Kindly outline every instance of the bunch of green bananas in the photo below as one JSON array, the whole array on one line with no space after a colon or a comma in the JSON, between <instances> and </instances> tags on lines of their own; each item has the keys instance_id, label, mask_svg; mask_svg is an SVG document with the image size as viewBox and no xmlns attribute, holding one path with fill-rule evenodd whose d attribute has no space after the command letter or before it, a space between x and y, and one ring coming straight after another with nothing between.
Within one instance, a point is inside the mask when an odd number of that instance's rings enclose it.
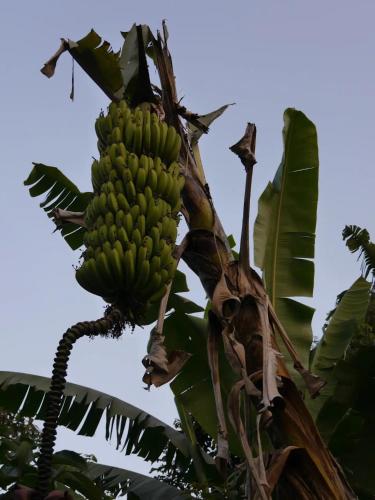
<instances>
[{"instance_id":1,"label":"bunch of green bananas","mask_svg":"<svg viewBox=\"0 0 375 500\"><path fill-rule=\"evenodd\" d=\"M87 230L84 240L86 248L82 265L76 270L76 278L80 285L90 292L101 296L108 302L120 307L128 317L135 318L148 302L156 302L164 295L167 284L173 279L176 267L173 251L177 235L178 213L181 207L181 191L185 181L177 162L182 141L174 128L163 122L145 106L132 110L122 100L119 104L111 103L106 116L102 113L95 123L101 159L92 161L92 181L94 195L85 212Z\"/></svg>"}]
</instances>

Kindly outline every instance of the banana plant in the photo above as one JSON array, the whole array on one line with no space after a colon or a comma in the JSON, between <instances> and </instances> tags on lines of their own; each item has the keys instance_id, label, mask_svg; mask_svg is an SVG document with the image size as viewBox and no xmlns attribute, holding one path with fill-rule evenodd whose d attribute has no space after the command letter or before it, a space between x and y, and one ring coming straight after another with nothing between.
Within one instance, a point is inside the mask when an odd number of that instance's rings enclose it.
<instances>
[{"instance_id":1,"label":"banana plant","mask_svg":"<svg viewBox=\"0 0 375 500\"><path fill-rule=\"evenodd\" d=\"M198 276L212 304L207 323L184 317L189 328L183 339L184 347L177 340L178 310L170 322L167 342L174 346L173 352L161 345L169 326L164 318L168 305L167 297L161 301L156 327L151 338L150 351L145 359L147 383L159 385L178 375L172 385L195 472L200 482L207 480L207 468L192 429L190 414L212 433L217 443L216 472L223 481L231 464L230 455L236 448L236 438L242 454L247 498L254 494L265 500L273 494L323 498L354 498L353 493L331 455L327 451L301 396L279 356L276 333L282 338L296 367L313 393L317 392L321 384L304 368L302 346L294 347L285 328L303 330L303 347L309 343L311 310L289 298L294 296L311 294L313 279L312 263L317 189L317 148L315 127L302 112L288 109L284 116L284 157L274 182L263 197L257 224L258 244L255 261L264 269L266 286L249 264L249 211L251 186L255 156L256 126L249 123L242 139L231 148L245 168L246 181L241 242L238 260L233 254L206 183L197 141L186 136L186 126L181 119L206 132L208 128L200 114L192 113L180 105L167 41L168 33L164 22L163 32L154 37L147 26L139 25L124 33L125 43L120 53L114 52L93 32L77 42L64 39L59 50L42 70L51 77L58 58L66 50L115 103L124 96L132 107L145 100L157 107L167 123L177 131L182 143L179 160L185 181L182 193L183 211L189 230L179 249L179 255ZM40 468L44 482L39 491L45 493L56 418L70 411L70 406L59 406L65 383L68 357L74 342L84 335L91 334L90 326L98 336L105 328L107 333L118 335L124 323L112 308L107 316L96 322L79 324L68 330L60 343L48 402L52 408L46 418L47 445L42 444ZM160 79L161 89L151 84L147 67L147 56L155 63ZM71 214L61 213L55 206L60 222L71 224ZM35 180L42 183L38 192L47 192L55 186ZM197 353L197 346L203 351L202 338L205 345L204 356ZM178 356L184 357L184 363L176 367ZM91 423L97 414L95 407L91 409ZM205 415L201 408L214 409ZM307 473L310 482L303 480Z\"/></svg>"}]
</instances>

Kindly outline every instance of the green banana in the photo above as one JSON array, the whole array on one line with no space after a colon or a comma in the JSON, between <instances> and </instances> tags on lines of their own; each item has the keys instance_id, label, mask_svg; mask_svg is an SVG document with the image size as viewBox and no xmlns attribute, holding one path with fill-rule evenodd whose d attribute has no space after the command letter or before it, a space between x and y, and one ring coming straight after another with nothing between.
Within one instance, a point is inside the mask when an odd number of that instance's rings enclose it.
<instances>
[{"instance_id":1,"label":"green banana","mask_svg":"<svg viewBox=\"0 0 375 500\"><path fill-rule=\"evenodd\" d=\"M124 142L126 149L131 150L133 149L133 143L135 132L136 127L132 117L127 121L127 122L124 134Z\"/></svg>"},{"instance_id":2,"label":"green banana","mask_svg":"<svg viewBox=\"0 0 375 500\"><path fill-rule=\"evenodd\" d=\"M140 167L139 166L137 173L135 184L136 190L139 191L143 191L146 183L147 173L145 169Z\"/></svg>"},{"instance_id":3,"label":"green banana","mask_svg":"<svg viewBox=\"0 0 375 500\"><path fill-rule=\"evenodd\" d=\"M132 232L132 240L136 245L138 249L141 245L142 240L142 236L139 229L138 228L134 228Z\"/></svg>"},{"instance_id":4,"label":"green banana","mask_svg":"<svg viewBox=\"0 0 375 500\"><path fill-rule=\"evenodd\" d=\"M122 172L122 179L124 186L129 182L131 182L133 181L133 177L130 168L124 168Z\"/></svg>"},{"instance_id":5,"label":"green banana","mask_svg":"<svg viewBox=\"0 0 375 500\"><path fill-rule=\"evenodd\" d=\"M150 187L151 186L146 186L145 185L144 194L146 201L147 205L153 197L154 197L153 192Z\"/></svg>"},{"instance_id":6,"label":"green banana","mask_svg":"<svg viewBox=\"0 0 375 500\"><path fill-rule=\"evenodd\" d=\"M117 228L115 224L113 224L113 225L109 227L108 232L108 238L109 240L113 245L117 238Z\"/></svg>"},{"instance_id":7,"label":"green banana","mask_svg":"<svg viewBox=\"0 0 375 500\"><path fill-rule=\"evenodd\" d=\"M137 194L137 198L136 202L140 209L140 213L144 215L147 211L147 201L144 193L140 192L138 193Z\"/></svg>"},{"instance_id":8,"label":"green banana","mask_svg":"<svg viewBox=\"0 0 375 500\"><path fill-rule=\"evenodd\" d=\"M108 283L108 290L113 292L116 288L116 286L114 278L112 275L111 271L106 255L102 250L98 255L96 259L96 265L98 272L98 273L102 280L106 283Z\"/></svg>"},{"instance_id":9,"label":"green banana","mask_svg":"<svg viewBox=\"0 0 375 500\"><path fill-rule=\"evenodd\" d=\"M129 241L129 238L127 232L124 228L125 227L121 227L117 229L117 236L120 243L122 246L123 244L124 248Z\"/></svg>"},{"instance_id":10,"label":"green banana","mask_svg":"<svg viewBox=\"0 0 375 500\"><path fill-rule=\"evenodd\" d=\"M147 230L156 224L160 217L161 210L160 209L161 206L159 200L157 200L151 199L148 204L147 212L146 217L146 226Z\"/></svg>"},{"instance_id":11,"label":"green banana","mask_svg":"<svg viewBox=\"0 0 375 500\"><path fill-rule=\"evenodd\" d=\"M134 203L136 200L136 189L134 184L131 180L130 182L127 182L124 187L127 200L130 202L128 203Z\"/></svg>"},{"instance_id":12,"label":"green banana","mask_svg":"<svg viewBox=\"0 0 375 500\"><path fill-rule=\"evenodd\" d=\"M156 114L152 112L151 117L151 124L150 128L151 134L151 139L150 150L152 153L154 157L158 156L160 144L160 135L159 120Z\"/></svg>"},{"instance_id":13,"label":"green banana","mask_svg":"<svg viewBox=\"0 0 375 500\"><path fill-rule=\"evenodd\" d=\"M148 173L147 180L147 186L153 191L151 192L156 192L158 181L158 177L155 169L154 168L150 168Z\"/></svg>"},{"instance_id":14,"label":"green banana","mask_svg":"<svg viewBox=\"0 0 375 500\"><path fill-rule=\"evenodd\" d=\"M123 226L128 236L128 239L130 239L133 231L134 223L133 224L133 219L130 213L126 213L123 220Z\"/></svg>"},{"instance_id":15,"label":"green banana","mask_svg":"<svg viewBox=\"0 0 375 500\"><path fill-rule=\"evenodd\" d=\"M143 151L147 153L151 152L151 115L149 110L144 111L143 120Z\"/></svg>"},{"instance_id":16,"label":"green banana","mask_svg":"<svg viewBox=\"0 0 375 500\"><path fill-rule=\"evenodd\" d=\"M119 179L117 179L114 184L115 192L118 194L124 194L124 186L123 182Z\"/></svg>"},{"instance_id":17,"label":"green banana","mask_svg":"<svg viewBox=\"0 0 375 500\"><path fill-rule=\"evenodd\" d=\"M118 178L118 174L116 170L117 169L112 168L112 170L110 171L108 179L109 179L109 182L114 183Z\"/></svg>"},{"instance_id":18,"label":"green banana","mask_svg":"<svg viewBox=\"0 0 375 500\"><path fill-rule=\"evenodd\" d=\"M130 208L130 205L126 197L123 193L118 193L117 196L117 200L119 208L125 212L125 213L129 212Z\"/></svg>"},{"instance_id":19,"label":"green banana","mask_svg":"<svg viewBox=\"0 0 375 500\"><path fill-rule=\"evenodd\" d=\"M116 249L117 252L120 258L123 259L124 253L124 249L122 244L120 240L116 240L113 245L113 248Z\"/></svg>"},{"instance_id":20,"label":"green banana","mask_svg":"<svg viewBox=\"0 0 375 500\"><path fill-rule=\"evenodd\" d=\"M158 255L155 255L151 258L150 263L150 273L152 277L154 273L159 273L161 269L161 265L160 258Z\"/></svg>"},{"instance_id":21,"label":"green banana","mask_svg":"<svg viewBox=\"0 0 375 500\"><path fill-rule=\"evenodd\" d=\"M133 180L136 176L137 170L138 170L139 162L137 154L131 153L128 158L128 165L132 175Z\"/></svg>"},{"instance_id":22,"label":"green banana","mask_svg":"<svg viewBox=\"0 0 375 500\"><path fill-rule=\"evenodd\" d=\"M113 145L112 143L108 149L108 153L112 163L114 163L115 160L117 156L117 144L114 143Z\"/></svg>"},{"instance_id":23,"label":"green banana","mask_svg":"<svg viewBox=\"0 0 375 500\"><path fill-rule=\"evenodd\" d=\"M102 192L99 197L98 200L98 206L100 213L100 214L105 215L107 211L107 198L106 194Z\"/></svg>"},{"instance_id":24,"label":"green banana","mask_svg":"<svg viewBox=\"0 0 375 500\"><path fill-rule=\"evenodd\" d=\"M169 279L170 280L172 280L174 278L177 267L177 260L173 258L172 258L170 263L167 265L166 269L168 273Z\"/></svg>"},{"instance_id":25,"label":"green banana","mask_svg":"<svg viewBox=\"0 0 375 500\"><path fill-rule=\"evenodd\" d=\"M150 269L150 263L147 259L147 250L144 246L140 246L137 253L136 270L136 275L137 277L134 286L136 290L143 287L147 282L149 277Z\"/></svg>"},{"instance_id":26,"label":"green banana","mask_svg":"<svg viewBox=\"0 0 375 500\"><path fill-rule=\"evenodd\" d=\"M168 283L170 281L169 274L167 269L163 268L160 272L162 282L164 283Z\"/></svg>"},{"instance_id":27,"label":"green banana","mask_svg":"<svg viewBox=\"0 0 375 500\"><path fill-rule=\"evenodd\" d=\"M102 295L104 290L101 285L101 281L96 275L96 267L93 273L92 264L93 260L95 266L95 259L91 258L83 262L81 267L77 269L75 275L78 282L82 287L91 293L98 295Z\"/></svg>"},{"instance_id":28,"label":"green banana","mask_svg":"<svg viewBox=\"0 0 375 500\"><path fill-rule=\"evenodd\" d=\"M140 207L137 205L133 205L130 210L130 213L132 217L134 224L140 214Z\"/></svg>"},{"instance_id":29,"label":"green banana","mask_svg":"<svg viewBox=\"0 0 375 500\"><path fill-rule=\"evenodd\" d=\"M163 196L168 184L169 177L166 171L162 170L158 176L157 183L157 187L156 189L160 196Z\"/></svg>"},{"instance_id":30,"label":"green banana","mask_svg":"<svg viewBox=\"0 0 375 500\"><path fill-rule=\"evenodd\" d=\"M118 156L122 157L126 160L128 153L128 152L123 142L120 142L117 146Z\"/></svg>"},{"instance_id":31,"label":"green banana","mask_svg":"<svg viewBox=\"0 0 375 500\"><path fill-rule=\"evenodd\" d=\"M166 143L167 136L168 130L168 125L164 122L159 122L160 135L159 150L159 156L162 158L164 158L164 151Z\"/></svg>"},{"instance_id":32,"label":"green banana","mask_svg":"<svg viewBox=\"0 0 375 500\"><path fill-rule=\"evenodd\" d=\"M153 164L157 177L159 176L163 168L163 164L161 159L160 157L156 157L154 160Z\"/></svg>"},{"instance_id":33,"label":"green banana","mask_svg":"<svg viewBox=\"0 0 375 500\"><path fill-rule=\"evenodd\" d=\"M98 229L101 225L105 224L104 217L101 215L99 215L96 220L95 227Z\"/></svg>"},{"instance_id":34,"label":"green banana","mask_svg":"<svg viewBox=\"0 0 375 500\"><path fill-rule=\"evenodd\" d=\"M155 226L152 226L149 232L153 242L153 249L154 253L159 253L160 249L160 233L159 229ZM159 267L160 269L160 264Z\"/></svg>"},{"instance_id":35,"label":"green banana","mask_svg":"<svg viewBox=\"0 0 375 500\"><path fill-rule=\"evenodd\" d=\"M91 169L91 179L93 187L96 192L100 191L100 187L103 181L103 178L101 172L100 165L99 167L99 162L95 159L92 164Z\"/></svg>"},{"instance_id":36,"label":"green banana","mask_svg":"<svg viewBox=\"0 0 375 500\"><path fill-rule=\"evenodd\" d=\"M122 209L120 209L116 212L115 217L115 223L118 228L122 227L123 225L125 213ZM109 213L111 213L110 211Z\"/></svg>"},{"instance_id":37,"label":"green banana","mask_svg":"<svg viewBox=\"0 0 375 500\"><path fill-rule=\"evenodd\" d=\"M92 246L88 246L85 251L84 253L85 259L86 260L90 258L94 258L95 254L94 248Z\"/></svg>"},{"instance_id":38,"label":"green banana","mask_svg":"<svg viewBox=\"0 0 375 500\"><path fill-rule=\"evenodd\" d=\"M135 126L132 149L138 155L140 155L142 150L142 125L139 121Z\"/></svg>"},{"instance_id":39,"label":"green banana","mask_svg":"<svg viewBox=\"0 0 375 500\"><path fill-rule=\"evenodd\" d=\"M112 213L113 212L107 211L104 217L105 224L109 227L113 225L115 220L114 214Z\"/></svg>"},{"instance_id":40,"label":"green banana","mask_svg":"<svg viewBox=\"0 0 375 500\"><path fill-rule=\"evenodd\" d=\"M116 195L115 196L114 192L110 192L108 195L107 200L109 209L113 211L115 213L118 211L119 207Z\"/></svg>"},{"instance_id":41,"label":"green banana","mask_svg":"<svg viewBox=\"0 0 375 500\"><path fill-rule=\"evenodd\" d=\"M179 134L176 134L176 136L174 144L170 151L168 152L169 154L169 161L172 162L178 160L181 146L181 138Z\"/></svg>"},{"instance_id":42,"label":"green banana","mask_svg":"<svg viewBox=\"0 0 375 500\"><path fill-rule=\"evenodd\" d=\"M162 268L166 266L167 266L170 261L172 254L172 249L170 245L166 243L162 249L161 248L160 256L161 266Z\"/></svg>"},{"instance_id":43,"label":"green banana","mask_svg":"<svg viewBox=\"0 0 375 500\"><path fill-rule=\"evenodd\" d=\"M152 254L153 246L153 240L150 236L146 235L145 235L143 239L143 245L147 250L147 259L150 259Z\"/></svg>"},{"instance_id":44,"label":"green banana","mask_svg":"<svg viewBox=\"0 0 375 500\"><path fill-rule=\"evenodd\" d=\"M103 143L107 142L106 141L106 132L104 129L104 122L103 124L104 119L104 115L101 113L95 122L95 128L96 134L99 140Z\"/></svg>"},{"instance_id":45,"label":"green banana","mask_svg":"<svg viewBox=\"0 0 375 500\"><path fill-rule=\"evenodd\" d=\"M123 284L125 278L120 256L115 248L114 248L109 252L108 259L111 270L116 282L116 285L121 288Z\"/></svg>"},{"instance_id":46,"label":"green banana","mask_svg":"<svg viewBox=\"0 0 375 500\"><path fill-rule=\"evenodd\" d=\"M141 234L142 238L145 236L146 230L146 221L145 216L141 214L141 215L138 216L137 222L137 226Z\"/></svg>"},{"instance_id":47,"label":"green banana","mask_svg":"<svg viewBox=\"0 0 375 500\"><path fill-rule=\"evenodd\" d=\"M117 152L116 151L116 156L114 160L112 160L113 165L119 174L123 171L121 170L126 167L126 157L121 155L117 156ZM120 143L120 145L123 145L123 143Z\"/></svg>"},{"instance_id":48,"label":"green banana","mask_svg":"<svg viewBox=\"0 0 375 500\"><path fill-rule=\"evenodd\" d=\"M98 234L99 240L102 245L108 240L108 227L104 224L100 226L98 230Z\"/></svg>"},{"instance_id":49,"label":"green banana","mask_svg":"<svg viewBox=\"0 0 375 500\"><path fill-rule=\"evenodd\" d=\"M174 127L169 125L168 129L163 154L164 159L169 163L173 160L169 159L171 158L171 154L175 144L177 133Z\"/></svg>"},{"instance_id":50,"label":"green banana","mask_svg":"<svg viewBox=\"0 0 375 500\"><path fill-rule=\"evenodd\" d=\"M125 277L126 288L129 289L132 285L134 280L135 272L135 260L133 252L131 249L129 249L125 251L123 259L123 265Z\"/></svg>"}]
</instances>

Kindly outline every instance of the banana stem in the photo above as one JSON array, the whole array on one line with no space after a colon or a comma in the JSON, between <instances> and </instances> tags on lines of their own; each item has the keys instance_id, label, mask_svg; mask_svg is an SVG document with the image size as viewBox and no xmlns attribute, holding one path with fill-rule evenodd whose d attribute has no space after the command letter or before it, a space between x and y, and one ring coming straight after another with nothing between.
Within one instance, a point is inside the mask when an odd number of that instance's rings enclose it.
<instances>
[{"instance_id":1,"label":"banana stem","mask_svg":"<svg viewBox=\"0 0 375 500\"><path fill-rule=\"evenodd\" d=\"M38 467L38 480L37 491L40 499L43 499L48 493L52 470L52 460L57 431L57 424L63 400L63 394L66 384L66 378L69 359L73 347L76 341L84 336L96 336L101 335L106 336L111 333L116 337L120 335L124 325L124 319L122 313L116 309L111 309L104 317L94 321L80 322L68 329L64 334L59 343L54 361L50 389L47 395L46 414L41 439L40 454L37 465Z\"/></svg>"}]
</instances>

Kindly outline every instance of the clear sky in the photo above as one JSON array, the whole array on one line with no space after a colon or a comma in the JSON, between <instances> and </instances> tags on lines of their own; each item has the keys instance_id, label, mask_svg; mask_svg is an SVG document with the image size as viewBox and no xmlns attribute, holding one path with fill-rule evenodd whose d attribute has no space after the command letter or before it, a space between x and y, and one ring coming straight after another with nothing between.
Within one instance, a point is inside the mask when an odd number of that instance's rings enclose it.
<instances>
[{"instance_id":1,"label":"clear sky","mask_svg":"<svg viewBox=\"0 0 375 500\"><path fill-rule=\"evenodd\" d=\"M94 121L100 110L108 105L107 98L76 65L75 101L70 103L71 58L65 54L58 63L56 76L49 81L38 70L57 48L61 37L77 40L93 28L117 49L122 45L120 31L127 31L134 22L148 24L155 30L163 18L167 19L179 95L192 111L206 113L226 103L237 102L212 127L210 134L201 140L201 150L212 195L225 229L239 240L244 182L243 170L228 148L241 137L247 121L255 122L258 128L256 169L253 189L252 220L256 215L257 200L268 180L272 179L282 156L282 116L285 108L294 107L305 112L317 126L320 151L320 192L318 212L315 291L313 300L305 301L317 309L314 319L314 334L319 336L326 312L332 307L337 294L352 284L359 274L359 265L341 241L341 231L346 223L367 227L375 240L373 192L374 180L374 97L375 3L369 0L357 2L338 0L307 2L294 0L200 1L145 1L35 1L3 0L0 5L1 69L0 73L1 105L0 133L2 194L0 198L1 261L0 369L49 375L56 346L62 333L77 321L97 318L103 313L103 301L82 290L75 281L73 266L78 262L78 253L73 253L57 233L52 234L53 226L38 205L41 200L31 199L22 183L30 170L32 161L57 166L83 190L90 190L90 157L97 155ZM120 341L81 340L74 349L69 368L69 381L97 388L143 408L166 422L172 423L176 413L169 387L149 392L143 391L141 359L145 353L148 333L146 329L124 335ZM58 447L93 453L104 463L145 471L149 468L132 457L125 457L104 441L104 431L94 439L76 437L72 432L60 430ZM201 302L204 297L197 279L192 275L189 280L193 299Z\"/></svg>"}]
</instances>

